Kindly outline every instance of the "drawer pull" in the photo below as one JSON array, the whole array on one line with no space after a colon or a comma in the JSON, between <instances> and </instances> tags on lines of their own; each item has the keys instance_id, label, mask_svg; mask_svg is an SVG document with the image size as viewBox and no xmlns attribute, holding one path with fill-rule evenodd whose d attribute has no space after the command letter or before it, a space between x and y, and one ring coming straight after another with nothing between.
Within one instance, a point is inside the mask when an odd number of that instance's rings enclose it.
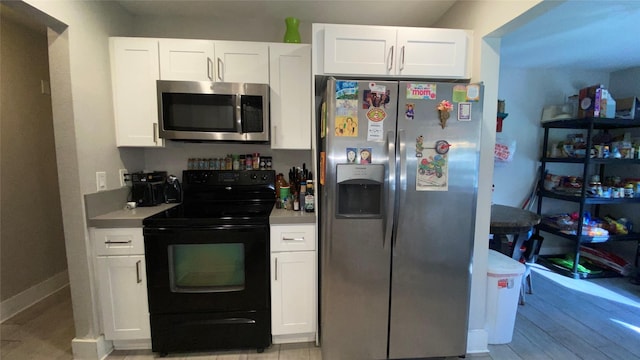
<instances>
[{"instance_id":1,"label":"drawer pull","mask_svg":"<svg viewBox=\"0 0 640 360\"><path fill-rule=\"evenodd\" d=\"M105 241L105 244L128 244L132 243L132 240L127 240L129 241Z\"/></svg>"},{"instance_id":2,"label":"drawer pull","mask_svg":"<svg viewBox=\"0 0 640 360\"><path fill-rule=\"evenodd\" d=\"M141 260L138 260L136 263L136 271L137 283L141 283L142 281L140 274L140 270Z\"/></svg>"},{"instance_id":3,"label":"drawer pull","mask_svg":"<svg viewBox=\"0 0 640 360\"><path fill-rule=\"evenodd\" d=\"M283 237L282 240L285 241L305 241L305 238L303 237L296 237L298 238L294 237L292 238L288 237Z\"/></svg>"}]
</instances>

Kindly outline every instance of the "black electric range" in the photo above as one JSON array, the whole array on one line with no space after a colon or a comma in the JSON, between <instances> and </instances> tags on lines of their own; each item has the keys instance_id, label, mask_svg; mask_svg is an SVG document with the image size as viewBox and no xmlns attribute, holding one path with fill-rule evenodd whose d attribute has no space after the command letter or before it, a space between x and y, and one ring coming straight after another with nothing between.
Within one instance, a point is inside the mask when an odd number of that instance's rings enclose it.
<instances>
[{"instance_id":1,"label":"black electric range","mask_svg":"<svg viewBox=\"0 0 640 360\"><path fill-rule=\"evenodd\" d=\"M271 345L269 217L275 202L275 171L234 171L188 170L183 172L183 204L145 219L143 225L148 297L151 327L152 351L161 353L252 348L260 352Z\"/></svg>"},{"instance_id":2,"label":"black electric range","mask_svg":"<svg viewBox=\"0 0 640 360\"><path fill-rule=\"evenodd\" d=\"M246 171L224 170L188 170L183 172L183 200L182 204L147 218L143 222L143 226L154 226L173 227L192 226L201 227L211 225L236 224L247 224L261 222L268 223L268 219L275 203L275 170L250 170Z\"/></svg>"}]
</instances>

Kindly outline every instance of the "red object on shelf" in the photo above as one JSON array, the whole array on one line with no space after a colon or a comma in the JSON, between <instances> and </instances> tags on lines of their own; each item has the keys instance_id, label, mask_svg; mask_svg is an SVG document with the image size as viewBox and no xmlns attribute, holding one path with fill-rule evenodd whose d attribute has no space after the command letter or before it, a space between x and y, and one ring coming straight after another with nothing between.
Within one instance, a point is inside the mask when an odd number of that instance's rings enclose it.
<instances>
[{"instance_id":1,"label":"red object on shelf","mask_svg":"<svg viewBox=\"0 0 640 360\"><path fill-rule=\"evenodd\" d=\"M496 132L502 132L502 130L503 120L509 115L506 113L498 113L497 116Z\"/></svg>"}]
</instances>

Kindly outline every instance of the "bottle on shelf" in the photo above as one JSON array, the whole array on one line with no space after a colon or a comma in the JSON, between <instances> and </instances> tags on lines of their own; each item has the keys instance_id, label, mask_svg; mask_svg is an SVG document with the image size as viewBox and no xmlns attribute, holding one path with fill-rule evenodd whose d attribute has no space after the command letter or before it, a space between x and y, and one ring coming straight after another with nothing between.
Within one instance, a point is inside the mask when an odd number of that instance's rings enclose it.
<instances>
[{"instance_id":1,"label":"bottle on shelf","mask_svg":"<svg viewBox=\"0 0 640 360\"><path fill-rule=\"evenodd\" d=\"M306 180L302 179L300 182L299 198L299 202L301 206L304 206L305 202L306 190Z\"/></svg>"},{"instance_id":2,"label":"bottle on shelf","mask_svg":"<svg viewBox=\"0 0 640 360\"><path fill-rule=\"evenodd\" d=\"M315 202L313 186L313 180L308 178L306 186L306 191L304 199L304 208L305 212L314 212L315 206Z\"/></svg>"},{"instance_id":3,"label":"bottle on shelf","mask_svg":"<svg viewBox=\"0 0 640 360\"><path fill-rule=\"evenodd\" d=\"M298 211L300 210L300 206L299 197L298 193L296 192L293 197L293 209L294 211Z\"/></svg>"}]
</instances>

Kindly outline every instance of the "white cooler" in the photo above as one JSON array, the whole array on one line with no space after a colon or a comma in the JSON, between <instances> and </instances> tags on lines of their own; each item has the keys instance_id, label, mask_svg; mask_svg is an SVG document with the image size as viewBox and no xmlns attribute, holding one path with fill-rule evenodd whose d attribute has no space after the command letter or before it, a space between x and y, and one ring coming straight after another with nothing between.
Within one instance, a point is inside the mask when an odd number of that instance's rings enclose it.
<instances>
[{"instance_id":1,"label":"white cooler","mask_svg":"<svg viewBox=\"0 0 640 360\"><path fill-rule=\"evenodd\" d=\"M514 328L519 298L522 276L525 271L525 265L502 254L493 250L489 250L488 262L487 301L487 318L488 344L505 344L511 342Z\"/></svg>"}]
</instances>

